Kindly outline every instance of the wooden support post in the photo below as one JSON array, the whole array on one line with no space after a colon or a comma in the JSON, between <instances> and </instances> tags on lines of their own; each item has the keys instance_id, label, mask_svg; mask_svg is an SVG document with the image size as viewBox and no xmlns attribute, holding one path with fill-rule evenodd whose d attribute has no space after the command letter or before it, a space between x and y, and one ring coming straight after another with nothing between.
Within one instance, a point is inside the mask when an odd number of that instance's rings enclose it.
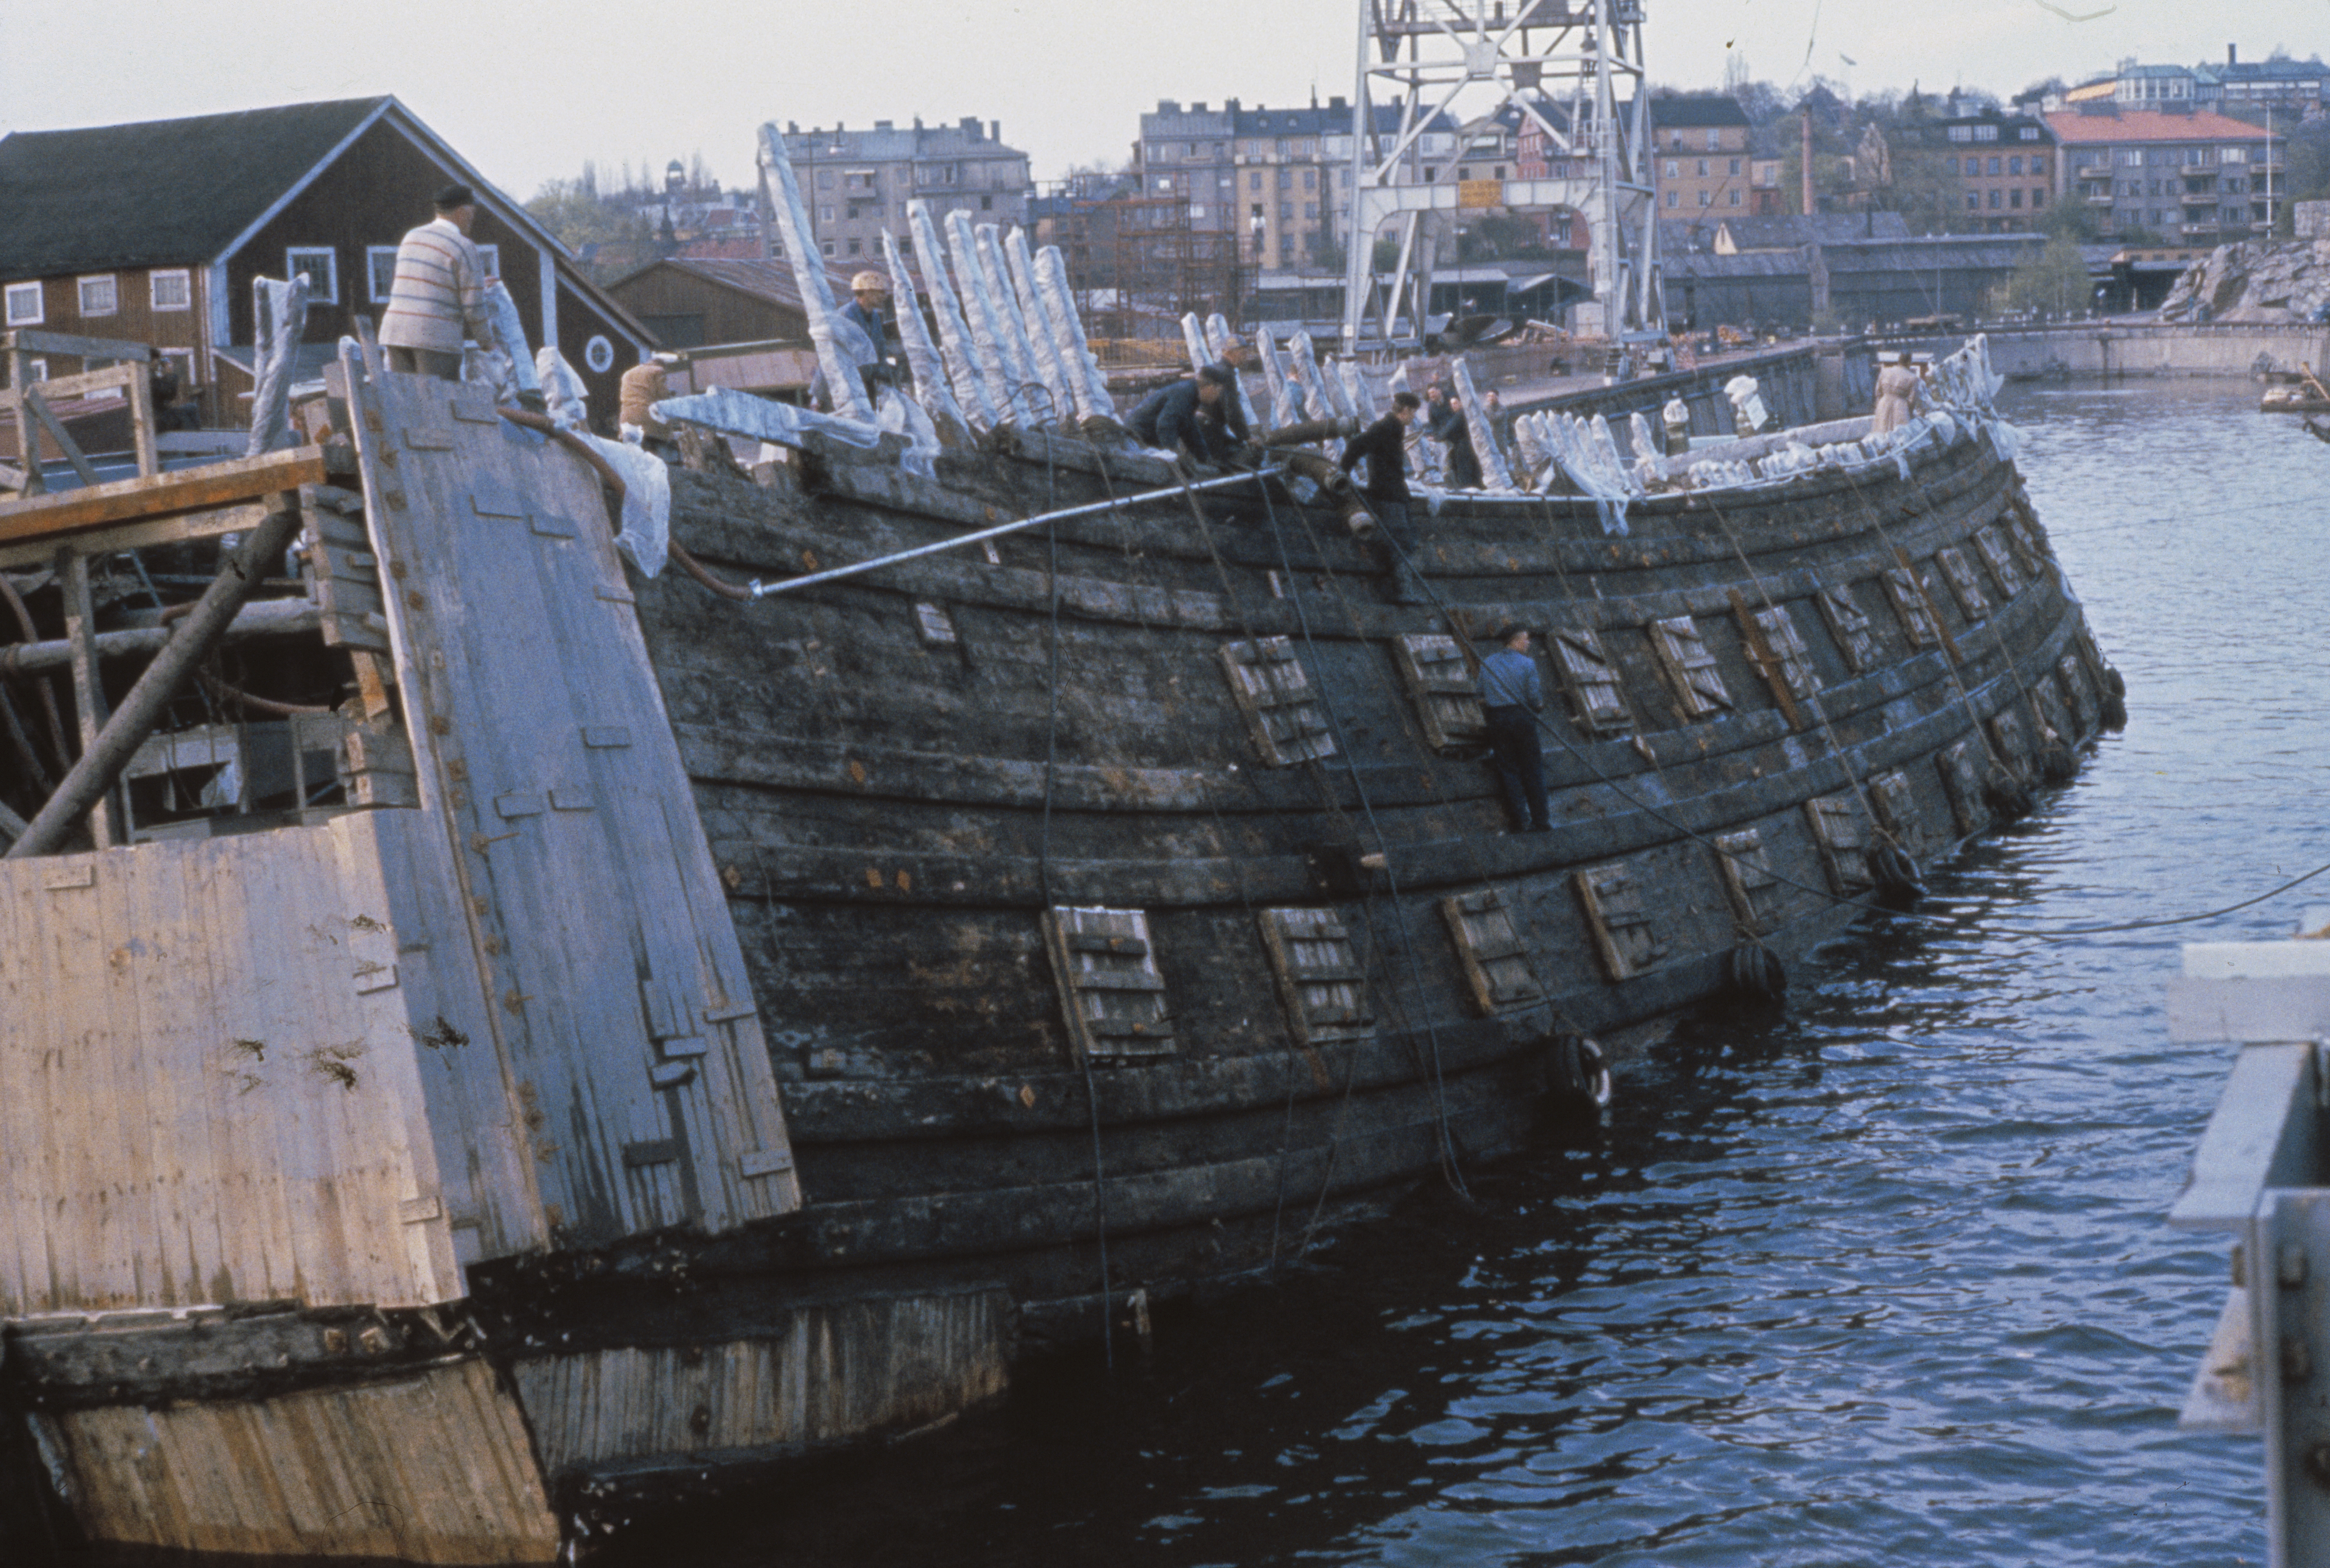
<instances>
[{"instance_id":1,"label":"wooden support post","mask_svg":"<svg viewBox=\"0 0 2330 1568\"><path fill-rule=\"evenodd\" d=\"M101 482L95 469L37 391L28 385L17 395L20 412L28 412L55 442L65 459L86 486L94 486Z\"/></svg>"},{"instance_id":2,"label":"wooden support post","mask_svg":"<svg viewBox=\"0 0 2330 1568\"><path fill-rule=\"evenodd\" d=\"M86 760L109 717L99 672L87 555L68 547L58 551L55 569L63 596L66 639L71 647L71 668L81 755ZM99 792L91 810L90 824L92 843L99 848L113 847L119 841L118 807L109 789Z\"/></svg>"},{"instance_id":3,"label":"wooden support post","mask_svg":"<svg viewBox=\"0 0 2330 1568\"><path fill-rule=\"evenodd\" d=\"M31 354L12 344L6 354L8 384L4 396L0 396L0 408L10 413L18 442L22 474L16 477L15 487L24 497L43 495L47 490L42 472L38 437L25 411L23 394L30 381Z\"/></svg>"},{"instance_id":4,"label":"wooden support post","mask_svg":"<svg viewBox=\"0 0 2330 1568\"><path fill-rule=\"evenodd\" d=\"M171 698L225 632L254 588L287 549L299 526L298 497L295 492L271 496L270 514L222 570L164 647L137 681L120 706L5 856L20 859L55 851L71 821L109 792L134 754L160 721Z\"/></svg>"},{"instance_id":5,"label":"wooden support post","mask_svg":"<svg viewBox=\"0 0 2330 1568\"><path fill-rule=\"evenodd\" d=\"M132 364L126 367L130 375L125 386L130 420L132 443L138 472L141 476L151 477L160 472L151 378L144 366Z\"/></svg>"}]
</instances>

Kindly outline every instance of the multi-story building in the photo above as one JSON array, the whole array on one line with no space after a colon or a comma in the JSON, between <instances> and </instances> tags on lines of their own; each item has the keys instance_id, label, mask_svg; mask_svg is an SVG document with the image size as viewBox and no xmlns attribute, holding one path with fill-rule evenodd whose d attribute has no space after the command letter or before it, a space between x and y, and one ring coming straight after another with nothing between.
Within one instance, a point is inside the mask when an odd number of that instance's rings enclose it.
<instances>
[{"instance_id":1,"label":"multi-story building","mask_svg":"<svg viewBox=\"0 0 2330 1568\"><path fill-rule=\"evenodd\" d=\"M911 250L906 203L920 197L939 215L962 207L979 222L1011 225L1024 221L1033 192L1028 155L1001 142L999 123L965 118L952 125L925 127L918 118L905 129L878 119L869 130L787 127L785 144L810 210L810 226L825 258L842 264L882 256L881 234L886 228ZM771 254L781 255L781 242L771 234Z\"/></svg>"},{"instance_id":2,"label":"multi-story building","mask_svg":"<svg viewBox=\"0 0 2330 1568\"><path fill-rule=\"evenodd\" d=\"M2212 68L2221 83L2217 104L2227 111L2270 107L2297 114L2319 113L2324 104L2330 103L2330 68L2317 58L2303 61L2283 59L2241 62L2235 47L2229 44L2225 65Z\"/></svg>"},{"instance_id":3,"label":"multi-story building","mask_svg":"<svg viewBox=\"0 0 2330 1568\"><path fill-rule=\"evenodd\" d=\"M2195 245L2228 243L2269 231L2283 198L2276 186L2286 178L2286 137L2240 119L2207 110L2126 109L2116 103L2098 103L2051 113L2044 117L2060 146L2058 195L2087 205L2116 238L2147 232L2172 243Z\"/></svg>"},{"instance_id":4,"label":"multi-story building","mask_svg":"<svg viewBox=\"0 0 2330 1568\"><path fill-rule=\"evenodd\" d=\"M1141 118L1141 138L1133 150L1143 194L1185 200L1192 230L1238 235L1241 260L1251 267L1298 267L1321 260L1341 242L1350 223L1353 113L1347 99L1336 96L1323 105L1276 109L1227 99L1218 109L1166 100ZM1505 179L1511 171L1511 130L1502 123L1483 128L1467 139L1443 118L1417 137L1406 162L1418 179ZM1400 109L1386 104L1374 110L1378 136L1397 134Z\"/></svg>"},{"instance_id":5,"label":"multi-story building","mask_svg":"<svg viewBox=\"0 0 2330 1568\"><path fill-rule=\"evenodd\" d=\"M1659 207L1662 219L1687 221L1699 217L1744 215L1754 211L1749 120L1735 99L1720 96L1680 96L1653 99L1650 107Z\"/></svg>"},{"instance_id":6,"label":"multi-story building","mask_svg":"<svg viewBox=\"0 0 2330 1568\"><path fill-rule=\"evenodd\" d=\"M2042 118L1993 109L1975 114L1954 114L1906 126L1896 130L1897 160L1911 155L1935 162L1937 211L1915 213L1918 226L1938 231L2005 233L2034 229L2056 200L2059 155L2055 134ZM1907 170L1897 163L1897 181Z\"/></svg>"}]
</instances>

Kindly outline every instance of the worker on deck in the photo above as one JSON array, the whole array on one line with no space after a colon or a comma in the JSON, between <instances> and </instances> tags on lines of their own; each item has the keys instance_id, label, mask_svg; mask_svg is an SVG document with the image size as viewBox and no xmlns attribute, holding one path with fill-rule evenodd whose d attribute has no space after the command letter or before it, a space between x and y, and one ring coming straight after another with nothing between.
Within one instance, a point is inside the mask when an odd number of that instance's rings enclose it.
<instances>
[{"instance_id":1,"label":"worker on deck","mask_svg":"<svg viewBox=\"0 0 2330 1568\"><path fill-rule=\"evenodd\" d=\"M435 220L405 233L397 250L390 299L379 323L378 336L391 370L455 382L461 378L464 335L489 348L498 342L484 306L487 269L481 253L469 237L476 214L476 198L469 185L456 183L440 191L434 199Z\"/></svg>"},{"instance_id":2,"label":"worker on deck","mask_svg":"<svg viewBox=\"0 0 2330 1568\"><path fill-rule=\"evenodd\" d=\"M1454 488L1480 489L1483 484L1482 468L1473 442L1471 426L1461 396L1448 395L1439 430L1434 433L1447 447L1447 481Z\"/></svg>"},{"instance_id":3,"label":"worker on deck","mask_svg":"<svg viewBox=\"0 0 2330 1568\"><path fill-rule=\"evenodd\" d=\"M1229 374L1230 381L1219 405L1225 431L1234 447L1246 445L1252 439L1242 401L1236 394L1236 383L1246 368L1255 357L1251 344L1244 337L1231 336L1225 344L1220 359L1215 362L1216 367Z\"/></svg>"},{"instance_id":4,"label":"worker on deck","mask_svg":"<svg viewBox=\"0 0 2330 1568\"><path fill-rule=\"evenodd\" d=\"M1482 661L1479 682L1489 734L1513 831L1549 832L1549 807L1536 715L1546 706L1541 675L1529 654L1530 634L1525 627L1509 621L1493 634L1500 648Z\"/></svg>"},{"instance_id":5,"label":"worker on deck","mask_svg":"<svg viewBox=\"0 0 2330 1568\"><path fill-rule=\"evenodd\" d=\"M1406 443L1408 429L1417 419L1423 401L1415 392L1404 390L1393 393L1391 411L1347 443L1339 463L1343 472L1350 475L1363 459L1369 470L1362 492L1375 525L1384 537L1378 543L1388 557L1388 596L1394 604L1420 604L1425 598L1408 558L1416 543L1410 523L1410 494L1407 482Z\"/></svg>"},{"instance_id":6,"label":"worker on deck","mask_svg":"<svg viewBox=\"0 0 2330 1568\"><path fill-rule=\"evenodd\" d=\"M1224 410L1234 374L1217 364L1201 366L1193 378L1175 381L1150 394L1126 416L1126 426L1143 445L1170 452L1203 468L1226 465L1235 450Z\"/></svg>"},{"instance_id":7,"label":"worker on deck","mask_svg":"<svg viewBox=\"0 0 2330 1568\"><path fill-rule=\"evenodd\" d=\"M674 428L653 413L654 405L670 396L668 385L669 357L656 354L627 370L620 380L618 430L629 438L630 430L638 429L642 448L670 461L678 456Z\"/></svg>"},{"instance_id":8,"label":"worker on deck","mask_svg":"<svg viewBox=\"0 0 2330 1568\"><path fill-rule=\"evenodd\" d=\"M1871 434L1880 434L1904 426L1910 419L1910 404L1921 383L1908 350L1898 352L1892 362L1880 369L1875 384L1875 401Z\"/></svg>"},{"instance_id":9,"label":"worker on deck","mask_svg":"<svg viewBox=\"0 0 2330 1568\"><path fill-rule=\"evenodd\" d=\"M874 352L875 359L859 368L869 401L876 398L878 386L896 383L899 378L888 338L889 281L880 271L867 269L857 272L851 279L851 299L838 310L838 317L856 325L865 335ZM832 404L821 364L810 384L810 398L814 406L829 411Z\"/></svg>"}]
</instances>

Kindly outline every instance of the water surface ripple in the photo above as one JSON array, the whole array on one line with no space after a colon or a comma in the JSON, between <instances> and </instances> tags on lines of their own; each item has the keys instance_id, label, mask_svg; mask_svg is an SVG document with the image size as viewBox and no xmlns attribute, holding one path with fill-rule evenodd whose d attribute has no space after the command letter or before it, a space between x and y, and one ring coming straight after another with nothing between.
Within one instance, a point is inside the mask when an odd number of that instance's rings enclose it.
<instances>
[{"instance_id":1,"label":"water surface ripple","mask_svg":"<svg viewBox=\"0 0 2330 1568\"><path fill-rule=\"evenodd\" d=\"M2229 1063L2225 1050L2170 1047L2160 1006L2183 940L2282 935L2304 894L2185 929L2037 940L2018 929L2108 923L2225 905L2330 857L2313 805L2329 676L2316 643L2330 577L2319 535L2330 453L2292 423L2259 417L2245 383L2012 391L2030 486L2107 653L2127 675L2133 725L2087 757L2078 783L1933 878L1929 924L1880 919L1799 970L1792 1015L1760 1029L1705 1019L1625 1082L1603 1137L1475 1174L1476 1212L1431 1195L1331 1249L1313 1275L1166 1320L1153 1356L1104 1379L1094 1357L1029 1367L1009 1410L942 1441L818 1469L689 1516L622 1555L738 1568L759 1563L1463 1564L2216 1565L2263 1560L2256 1441L2179 1433L2174 1416L2225 1290L2223 1244L2172 1233L2161 1223Z\"/></svg>"}]
</instances>

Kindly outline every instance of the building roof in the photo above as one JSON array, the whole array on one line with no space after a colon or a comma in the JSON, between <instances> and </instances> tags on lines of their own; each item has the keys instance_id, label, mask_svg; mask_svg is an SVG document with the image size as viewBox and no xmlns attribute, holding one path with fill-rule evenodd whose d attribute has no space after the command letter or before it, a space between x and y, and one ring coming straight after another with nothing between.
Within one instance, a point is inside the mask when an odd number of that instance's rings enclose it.
<instances>
[{"instance_id":1,"label":"building roof","mask_svg":"<svg viewBox=\"0 0 2330 1568\"><path fill-rule=\"evenodd\" d=\"M1722 243L1738 251L1787 250L1815 242L1826 245L1861 240L1907 238L1907 220L1898 212L1855 213L1726 217L1710 221L1665 220L1661 223L1662 253L1685 253L1693 248L1694 232L1698 249L1715 250ZM1728 230L1729 242L1718 240Z\"/></svg>"},{"instance_id":2,"label":"building roof","mask_svg":"<svg viewBox=\"0 0 2330 1568\"><path fill-rule=\"evenodd\" d=\"M1748 127L1751 122L1736 99L1727 96L1704 95L1653 98L1650 104L1653 123L1658 128Z\"/></svg>"},{"instance_id":3,"label":"building roof","mask_svg":"<svg viewBox=\"0 0 2330 1568\"><path fill-rule=\"evenodd\" d=\"M2077 110L2051 112L2043 117L2060 142L2067 146L2148 142L2256 141L2267 139L2263 128L2212 111L2198 110L2188 113L2171 113L2155 109L2122 109L2116 114L2092 114Z\"/></svg>"},{"instance_id":4,"label":"building roof","mask_svg":"<svg viewBox=\"0 0 2330 1568\"><path fill-rule=\"evenodd\" d=\"M287 106L186 118L68 130L18 132L0 139L0 279L166 264L206 264L215 260L308 175L396 101L378 97Z\"/></svg>"},{"instance_id":5,"label":"building roof","mask_svg":"<svg viewBox=\"0 0 2330 1568\"><path fill-rule=\"evenodd\" d=\"M975 118L966 117L956 123L926 127L918 120L902 129L890 121L876 121L871 128L846 129L838 124L830 129L812 126L807 132L789 122L782 137L788 153L796 159L838 157L873 161L973 156L1027 158L1028 154L999 140L999 122L985 125Z\"/></svg>"},{"instance_id":6,"label":"building roof","mask_svg":"<svg viewBox=\"0 0 2330 1568\"><path fill-rule=\"evenodd\" d=\"M790 262L759 258L722 258L682 255L660 259L632 270L609 287L618 288L658 267L666 267L798 313L805 307ZM851 273L827 267L827 276L836 296L847 296Z\"/></svg>"}]
</instances>

